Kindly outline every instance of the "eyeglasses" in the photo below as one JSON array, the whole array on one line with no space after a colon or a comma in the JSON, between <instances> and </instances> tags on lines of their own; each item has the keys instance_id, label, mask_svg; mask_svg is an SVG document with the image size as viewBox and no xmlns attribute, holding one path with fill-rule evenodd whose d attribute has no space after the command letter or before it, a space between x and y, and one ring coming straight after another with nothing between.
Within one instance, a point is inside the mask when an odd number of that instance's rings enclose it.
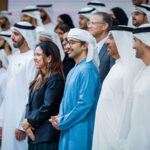
<instances>
[{"instance_id":1,"label":"eyeglasses","mask_svg":"<svg viewBox=\"0 0 150 150\"><path fill-rule=\"evenodd\" d=\"M135 11L131 13L132 17L134 15L135 16L144 15L146 14L141 12Z\"/></svg>"},{"instance_id":2,"label":"eyeglasses","mask_svg":"<svg viewBox=\"0 0 150 150\"><path fill-rule=\"evenodd\" d=\"M81 43L81 41L69 40L70 41L66 41L66 45L69 44L69 45L73 45L77 43Z\"/></svg>"},{"instance_id":3,"label":"eyeglasses","mask_svg":"<svg viewBox=\"0 0 150 150\"><path fill-rule=\"evenodd\" d=\"M103 24L105 23L96 22L92 22L88 21L87 24L88 27L90 24L93 25L99 24Z\"/></svg>"}]
</instances>

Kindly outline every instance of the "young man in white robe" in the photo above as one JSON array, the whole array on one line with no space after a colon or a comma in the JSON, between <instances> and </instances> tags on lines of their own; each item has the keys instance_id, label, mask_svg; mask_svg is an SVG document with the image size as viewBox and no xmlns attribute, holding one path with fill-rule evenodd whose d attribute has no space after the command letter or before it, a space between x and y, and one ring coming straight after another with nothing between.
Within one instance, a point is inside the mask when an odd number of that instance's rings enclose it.
<instances>
[{"instance_id":1,"label":"young man in white robe","mask_svg":"<svg viewBox=\"0 0 150 150\"><path fill-rule=\"evenodd\" d=\"M12 33L11 37L13 42L13 46L16 48L19 48L19 52L14 55L9 56L9 60L10 64L7 70L8 72L8 77L4 99L4 107L2 127L2 150L27 150L28 148L26 134L23 129L21 125L24 119L25 112L25 108L28 100L29 84L33 79L35 75L35 67L33 59L34 50L32 49L35 47L34 42L35 38L34 40L35 29L30 23L24 22L17 22L12 28Z\"/></svg>"},{"instance_id":2,"label":"young man in white robe","mask_svg":"<svg viewBox=\"0 0 150 150\"><path fill-rule=\"evenodd\" d=\"M150 24L145 24L136 29L133 30L134 40L133 48L135 49L136 53L136 57L140 59L144 62L145 66L140 71L135 78L134 82L134 86L132 94L133 95L132 99L133 103L130 121L130 128L128 136L126 143L125 150L149 150L150 148L150 121L149 117L150 109L150 91L149 93L150 87L150 45L149 41L150 35Z\"/></svg>"},{"instance_id":3,"label":"young man in white robe","mask_svg":"<svg viewBox=\"0 0 150 150\"><path fill-rule=\"evenodd\" d=\"M109 36L106 42L108 50L108 54L117 60L115 64L111 69L104 81L103 84L102 89L98 103L96 114L95 125L93 141L93 150L111 150L115 149L116 150L121 150L122 145L122 138L124 138L122 131L124 119L124 115L126 109L126 105L128 105L128 103L125 98L125 97L128 93L127 83L130 85L132 82L132 77L129 83L126 79L128 78L129 74L128 75L130 68L134 68L135 64L132 62L137 61L135 60L134 59L134 52L132 49L132 28L131 28L124 26L113 26L109 34ZM133 66L129 68L129 64ZM129 73L132 75L133 77L133 73ZM132 60L133 57L133 61Z\"/></svg>"}]
</instances>

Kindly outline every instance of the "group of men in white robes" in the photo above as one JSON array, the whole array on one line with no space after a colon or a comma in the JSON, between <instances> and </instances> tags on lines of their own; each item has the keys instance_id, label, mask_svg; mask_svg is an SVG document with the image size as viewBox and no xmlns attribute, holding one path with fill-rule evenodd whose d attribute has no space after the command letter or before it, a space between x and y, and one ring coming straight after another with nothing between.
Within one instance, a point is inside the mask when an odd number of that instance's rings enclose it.
<instances>
[{"instance_id":1,"label":"group of men in white robes","mask_svg":"<svg viewBox=\"0 0 150 150\"><path fill-rule=\"evenodd\" d=\"M84 8L79 11L79 16L85 17L86 22L83 27L84 30L80 29L73 29L69 32L68 37L67 46L69 50L69 55L75 60L76 64L69 74L63 98L58 116L53 116L50 121L57 130L62 130L59 150L87 149L100 150L150 150L150 145L149 139L150 137L150 122L148 118L149 110L149 92L150 84L149 80L150 50L149 37L150 39L150 24L144 24L149 22L149 17L150 7L147 5L141 5L135 6L134 16L137 10L143 12L143 22L138 22L138 19L133 20L138 25L135 29L125 26L118 26L114 27L108 32L111 25L103 17L107 17L105 5L97 2L89 2L88 7ZM64 58L64 52L60 40L57 34L53 32L55 23L51 9L53 5L39 5L35 6L28 6L22 10L22 21L15 24L10 32L10 24L8 23L0 34L0 96L0 141L2 137L2 150L26 150L28 146L26 134L21 126L25 113L25 107L28 100L29 84L32 80L36 72L33 60L35 45L40 41L49 40L54 42L59 48L62 61ZM115 63L104 80L101 92L99 97L101 85L99 81L98 71L102 70L99 63L99 58L98 54L104 44L106 47L105 52L116 60ZM105 31L106 33L104 37L97 41L97 32L95 38L91 35L94 29L101 29L106 26ZM81 59L77 59L76 53L84 54ZM94 6L101 6L103 9L94 8ZM102 42L98 45L95 41ZM98 52L96 46L100 46ZM98 11L102 12L93 14ZM83 133L82 137L79 132ZM96 119L95 117L96 110ZM95 118L95 127L94 125Z\"/></svg>"},{"instance_id":2,"label":"group of men in white robes","mask_svg":"<svg viewBox=\"0 0 150 150\"><path fill-rule=\"evenodd\" d=\"M108 74L103 83L102 90L99 99L97 107L93 140L93 150L132 150L150 150L150 144L149 140L150 134L150 122L148 118L149 110L149 93L150 83L149 81L150 49L149 39L150 35L150 24L145 24L135 29L123 26L119 26L113 27L109 33L109 36L106 42L108 49L108 54L109 54L116 59L116 62Z\"/></svg>"}]
</instances>

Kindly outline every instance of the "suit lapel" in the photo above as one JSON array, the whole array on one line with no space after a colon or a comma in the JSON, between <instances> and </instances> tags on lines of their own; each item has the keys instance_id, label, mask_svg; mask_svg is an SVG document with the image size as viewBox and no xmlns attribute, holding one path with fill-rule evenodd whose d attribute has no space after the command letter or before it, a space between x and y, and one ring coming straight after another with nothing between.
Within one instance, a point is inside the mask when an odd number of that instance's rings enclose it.
<instances>
[{"instance_id":1,"label":"suit lapel","mask_svg":"<svg viewBox=\"0 0 150 150\"><path fill-rule=\"evenodd\" d=\"M34 86L34 84L30 90L29 97L30 102L29 100L29 105L31 105L33 98L34 94L33 90Z\"/></svg>"},{"instance_id":2,"label":"suit lapel","mask_svg":"<svg viewBox=\"0 0 150 150\"><path fill-rule=\"evenodd\" d=\"M107 51L107 47L106 44L104 44L100 51L99 56L100 61L104 55Z\"/></svg>"}]
</instances>

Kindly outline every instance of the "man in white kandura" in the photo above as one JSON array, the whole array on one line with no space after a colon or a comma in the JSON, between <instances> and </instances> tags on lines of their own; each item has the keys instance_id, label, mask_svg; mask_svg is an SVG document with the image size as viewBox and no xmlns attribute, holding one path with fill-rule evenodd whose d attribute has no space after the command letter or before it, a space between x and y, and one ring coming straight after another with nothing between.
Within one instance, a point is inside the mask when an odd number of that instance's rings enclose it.
<instances>
[{"instance_id":1,"label":"man in white kandura","mask_svg":"<svg viewBox=\"0 0 150 150\"><path fill-rule=\"evenodd\" d=\"M98 103L96 114L95 125L93 141L93 150L121 150L120 146L121 148L123 143L121 141L123 137L122 136L122 127L123 129L122 124L124 121L124 115L127 103L125 95L128 95L128 88L127 88L132 82L133 78L131 78L128 86L127 86L126 81L128 77L129 70L131 70L131 68L135 68L135 72L138 71L138 70L134 62L136 62L137 61L134 55L134 51L132 49L132 28L131 28L124 26L116 26L112 27L107 41L106 42L108 50L108 54L117 60L115 64L111 69L104 81L103 84L102 89ZM133 73L132 72L129 74L133 76Z\"/></svg>"},{"instance_id":2,"label":"man in white kandura","mask_svg":"<svg viewBox=\"0 0 150 150\"><path fill-rule=\"evenodd\" d=\"M145 24L136 29L133 30L134 40L133 48L136 50L136 57L140 59L144 62L145 66L140 71L135 78L134 83L133 93L133 97L132 99L133 103L130 124L130 128L127 141L126 142L126 146L124 150L150 150L150 121L149 116L150 110L149 105L150 107L150 91L149 93L150 87L150 44L149 40L150 36L150 24Z\"/></svg>"},{"instance_id":3,"label":"man in white kandura","mask_svg":"<svg viewBox=\"0 0 150 150\"><path fill-rule=\"evenodd\" d=\"M34 32L35 27L33 27L30 23L24 22L17 22L12 28L12 33L11 37L13 42L13 46L16 48L19 48L20 51L19 51L13 55L9 56L9 63L12 65L9 65L8 70L8 77L5 96L4 97L4 112L2 127L2 150L27 150L28 148L27 149L28 144L27 143L26 134L21 126L22 121L23 123L25 113L25 109L28 99L29 85L30 81L32 81L35 75L35 68L33 58L34 51L33 49L35 45L34 44L34 38L35 30Z\"/></svg>"}]
</instances>

